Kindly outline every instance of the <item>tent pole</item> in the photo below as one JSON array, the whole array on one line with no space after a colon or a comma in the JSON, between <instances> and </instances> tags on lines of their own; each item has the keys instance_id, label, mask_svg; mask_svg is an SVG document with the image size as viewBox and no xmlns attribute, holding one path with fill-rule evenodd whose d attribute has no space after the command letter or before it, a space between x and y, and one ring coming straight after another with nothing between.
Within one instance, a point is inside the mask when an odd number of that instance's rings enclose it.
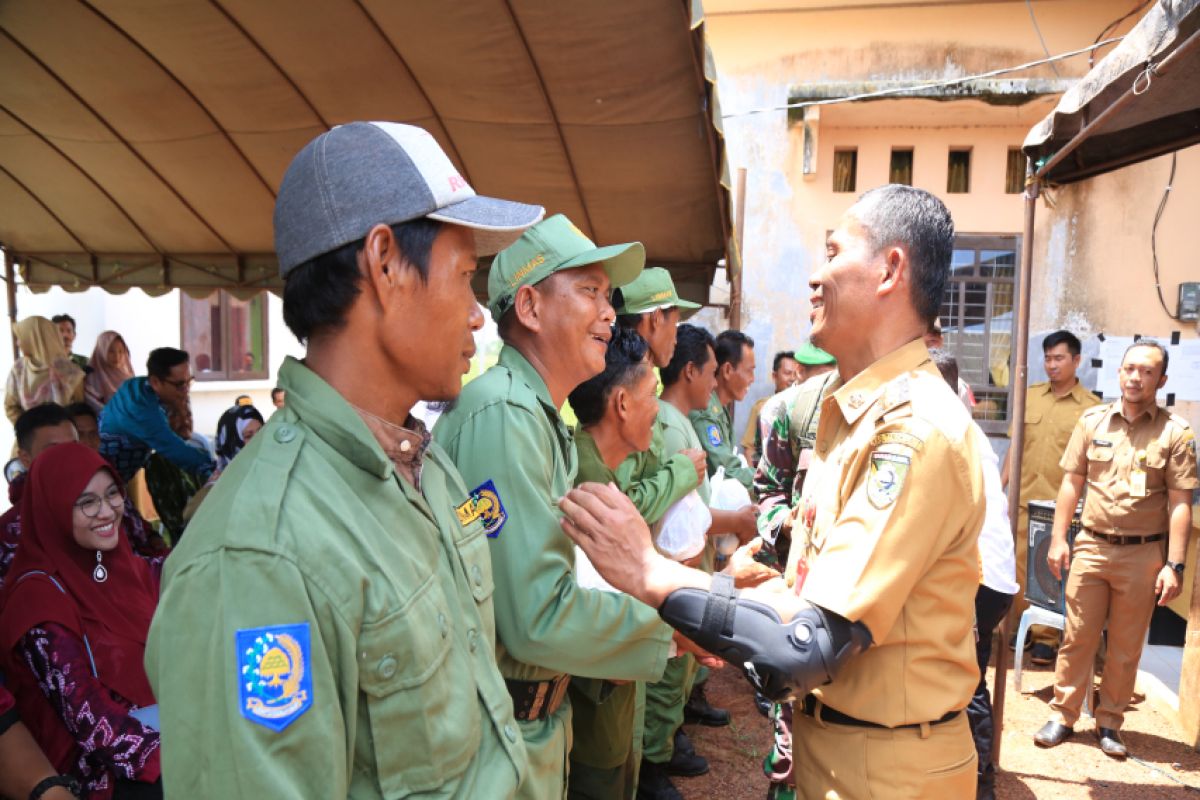
<instances>
[{"instance_id":1,"label":"tent pole","mask_svg":"<svg viewBox=\"0 0 1200 800\"><path fill-rule=\"evenodd\" d=\"M15 266L13 256L6 250L2 250L5 263L5 271L8 317L10 322L10 332L14 363L19 356L15 327L17 315L17 303Z\"/></svg>"},{"instance_id":2,"label":"tent pole","mask_svg":"<svg viewBox=\"0 0 1200 800\"><path fill-rule=\"evenodd\" d=\"M1027 178L1021 267L1018 282L1019 295L1015 334L1015 359L1014 380L1011 388L1013 433L1009 454L1010 471L1007 492L1009 517L1014 540L1025 533L1017 530L1019 518L1020 494L1024 439L1024 423L1028 369L1028 344L1035 213L1041 183L1035 175L1032 161L1027 160ZM1008 661L1007 638L1013 622L1012 612L1000 624L997 639L996 667L993 689L994 735L992 745L992 762L998 766L1000 759ZM1014 658L1021 658L1024 653L1015 653Z\"/></svg>"},{"instance_id":3,"label":"tent pole","mask_svg":"<svg viewBox=\"0 0 1200 800\"><path fill-rule=\"evenodd\" d=\"M738 169L736 198L734 239L736 248L736 271L734 258L727 258L728 276L731 290L729 316L730 329L740 330L742 313L742 272L744 268L744 250L745 198L747 175L747 169L743 167Z\"/></svg>"}]
</instances>

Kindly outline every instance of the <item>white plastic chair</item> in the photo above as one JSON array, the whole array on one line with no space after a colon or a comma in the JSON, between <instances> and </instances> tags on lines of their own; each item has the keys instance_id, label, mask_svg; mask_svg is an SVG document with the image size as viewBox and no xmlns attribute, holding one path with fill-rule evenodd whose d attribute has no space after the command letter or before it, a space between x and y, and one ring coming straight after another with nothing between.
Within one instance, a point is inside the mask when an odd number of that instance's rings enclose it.
<instances>
[{"instance_id":1,"label":"white plastic chair","mask_svg":"<svg viewBox=\"0 0 1200 800\"><path fill-rule=\"evenodd\" d=\"M1022 675L1024 648L1029 628L1033 625L1042 625L1055 628L1061 631L1065 630L1065 615L1031 604L1023 613L1021 617L1015 642L1015 651L1013 675L1013 689L1017 694L1022 694ZM1082 710L1088 716L1093 716L1091 709L1092 696L1094 689L1094 671L1090 670Z\"/></svg>"}]
</instances>

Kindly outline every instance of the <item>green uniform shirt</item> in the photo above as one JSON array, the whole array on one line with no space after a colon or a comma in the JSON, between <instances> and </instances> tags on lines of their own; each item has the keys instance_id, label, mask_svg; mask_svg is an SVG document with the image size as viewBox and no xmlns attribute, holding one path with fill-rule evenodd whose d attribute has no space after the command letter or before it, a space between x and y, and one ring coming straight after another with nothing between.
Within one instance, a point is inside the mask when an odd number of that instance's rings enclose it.
<instances>
[{"instance_id":1,"label":"green uniform shirt","mask_svg":"<svg viewBox=\"0 0 1200 800\"><path fill-rule=\"evenodd\" d=\"M697 487L696 470L691 460L686 456L666 448L664 444L664 420L661 408L653 425L651 443L648 450L632 453L617 467L615 483L622 492L627 495L649 525L654 525L660 521L670 507Z\"/></svg>"},{"instance_id":2,"label":"green uniform shirt","mask_svg":"<svg viewBox=\"0 0 1200 800\"><path fill-rule=\"evenodd\" d=\"M732 423L725 409L720 403L717 393L713 392L707 408L702 411L691 411L689 417L707 457L708 476L714 475L718 467L724 467L726 475L739 481L749 490L753 490L753 480L754 470L741 464L733 449L735 443L732 438Z\"/></svg>"},{"instance_id":3,"label":"green uniform shirt","mask_svg":"<svg viewBox=\"0 0 1200 800\"><path fill-rule=\"evenodd\" d=\"M677 454L684 449L701 449L702 446L696 431L688 417L670 403L659 398L658 420L662 425L664 453ZM710 500L710 484L706 474L697 489L700 497L707 506Z\"/></svg>"},{"instance_id":4,"label":"green uniform shirt","mask_svg":"<svg viewBox=\"0 0 1200 800\"><path fill-rule=\"evenodd\" d=\"M579 588L574 579L574 546L561 529L555 501L571 489L578 466L574 443L539 373L517 350L505 344L496 365L465 387L460 398L438 421L433 435L450 455L474 493L493 492L498 510L488 527L496 591L494 596L498 663L505 678L542 682L564 674L626 680L656 680L665 666L672 631L659 620L656 611L627 596ZM568 715L562 710L550 719L520 725L530 753L532 776L522 790L524 796L560 797L565 779Z\"/></svg>"},{"instance_id":5,"label":"green uniform shirt","mask_svg":"<svg viewBox=\"0 0 1200 800\"><path fill-rule=\"evenodd\" d=\"M472 507L464 485L446 455L434 444L425 453L419 491L401 477L361 418L327 383L294 359L287 359L279 375L289 400L222 475L165 566L161 599L148 638L145 664L161 710L164 786L168 797L244 797L511 797L526 771L527 757L494 656L493 581L484 527L455 510ZM256 663L253 648L267 650ZM248 701L242 693L258 686Z\"/></svg>"}]
</instances>

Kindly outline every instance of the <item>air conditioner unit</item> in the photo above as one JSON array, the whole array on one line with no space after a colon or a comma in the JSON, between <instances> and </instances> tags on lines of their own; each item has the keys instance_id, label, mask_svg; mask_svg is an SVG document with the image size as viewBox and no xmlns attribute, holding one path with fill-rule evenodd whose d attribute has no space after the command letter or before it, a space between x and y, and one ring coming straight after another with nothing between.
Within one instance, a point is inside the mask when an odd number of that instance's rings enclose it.
<instances>
[{"instance_id":1,"label":"air conditioner unit","mask_svg":"<svg viewBox=\"0 0 1200 800\"><path fill-rule=\"evenodd\" d=\"M1056 579L1047 567L1047 555L1050 545L1056 505L1054 501L1031 501L1028 505L1028 542L1025 598L1031 604L1065 615L1065 580ZM1082 502L1077 507L1068 530L1068 543L1072 550L1075 537L1079 531Z\"/></svg>"}]
</instances>

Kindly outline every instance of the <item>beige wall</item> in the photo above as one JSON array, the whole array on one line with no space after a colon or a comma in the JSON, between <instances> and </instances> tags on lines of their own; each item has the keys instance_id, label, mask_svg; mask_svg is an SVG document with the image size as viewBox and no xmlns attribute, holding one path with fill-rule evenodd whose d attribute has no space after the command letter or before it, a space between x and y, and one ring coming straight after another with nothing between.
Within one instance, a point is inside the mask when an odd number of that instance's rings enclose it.
<instances>
[{"instance_id":1,"label":"beige wall","mask_svg":"<svg viewBox=\"0 0 1200 800\"><path fill-rule=\"evenodd\" d=\"M781 109L748 116L739 112L783 106L799 87L835 82L924 82L1011 66L1045 57L1024 2L927 2L888 8L887 0L868 9L812 10L817 0L706 0L706 31L717 68L731 170L747 168L744 299L745 327L759 344L759 374L746 404L768 391L769 352L801 344L808 332L807 276L823 256L824 236L856 195L832 193L832 155L835 147L858 147L858 192L886 182L891 147L912 146L915 152L914 184L938 194L949 206L960 232L1019 234L1022 228L1022 198L1002 192L1006 155L1057 102L1054 96L1022 106L991 106L976 100L885 100L823 107L819 115L816 175L802 173L802 132ZM1038 208L1032 331L1069 327L1084 335L1181 332L1194 337L1196 326L1175 324L1163 314L1154 295L1149 262L1149 227L1166 179L1166 163L1162 159L1059 191L1057 209ZM1182 153L1174 193L1160 227L1159 243L1164 289L1173 312L1180 279L1200 280L1200 270L1189 246L1187 220L1200 217L1200 147ZM1133 8L1131 0L1035 0L1033 7L1051 53L1088 46L1107 24ZM964 146L973 148L971 194L946 194L946 151ZM1062 77L1077 77L1089 69L1086 56L1059 63ZM1012 78L1054 78L1045 65ZM1180 408L1197 423L1194 409ZM775 12L781 4L797 10Z\"/></svg>"}]
</instances>

